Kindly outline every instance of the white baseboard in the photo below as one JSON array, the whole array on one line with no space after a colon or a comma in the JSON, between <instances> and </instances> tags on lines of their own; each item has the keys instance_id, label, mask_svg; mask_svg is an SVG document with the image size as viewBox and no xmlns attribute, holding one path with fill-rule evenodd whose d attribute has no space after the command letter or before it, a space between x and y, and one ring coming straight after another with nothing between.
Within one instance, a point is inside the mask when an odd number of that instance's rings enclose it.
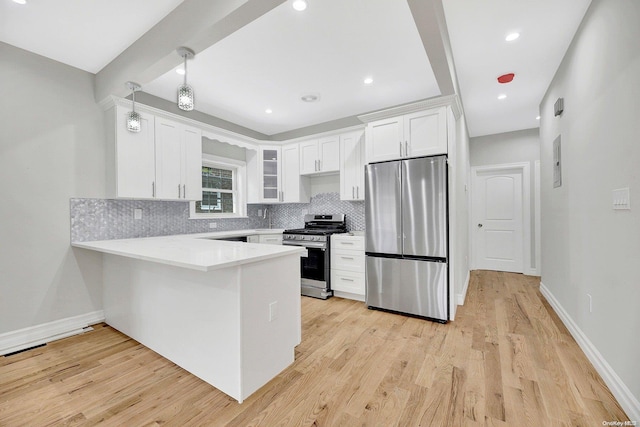
<instances>
[{"instance_id":1,"label":"white baseboard","mask_svg":"<svg viewBox=\"0 0 640 427\"><path fill-rule=\"evenodd\" d=\"M470 280L470 271L468 271L467 274L462 292L456 295L457 303L457 305L464 305L464 303L468 289Z\"/></svg>"},{"instance_id":2,"label":"white baseboard","mask_svg":"<svg viewBox=\"0 0 640 427\"><path fill-rule=\"evenodd\" d=\"M334 290L334 296L342 298L354 300L364 302L365 300L365 295L355 294L353 293Z\"/></svg>"},{"instance_id":3,"label":"white baseboard","mask_svg":"<svg viewBox=\"0 0 640 427\"><path fill-rule=\"evenodd\" d=\"M84 328L90 325L104 321L105 319L103 310L99 310L81 315L50 322L18 330L0 334L0 355L11 353L39 345L59 339L82 333Z\"/></svg>"},{"instance_id":4,"label":"white baseboard","mask_svg":"<svg viewBox=\"0 0 640 427\"><path fill-rule=\"evenodd\" d=\"M548 288L547 289L541 281L540 286L540 290L542 294L553 308L600 375L618 401L621 406L631 420L640 420L640 401L634 396L626 385L609 364L595 346L573 320L559 302L553 295Z\"/></svg>"}]
</instances>

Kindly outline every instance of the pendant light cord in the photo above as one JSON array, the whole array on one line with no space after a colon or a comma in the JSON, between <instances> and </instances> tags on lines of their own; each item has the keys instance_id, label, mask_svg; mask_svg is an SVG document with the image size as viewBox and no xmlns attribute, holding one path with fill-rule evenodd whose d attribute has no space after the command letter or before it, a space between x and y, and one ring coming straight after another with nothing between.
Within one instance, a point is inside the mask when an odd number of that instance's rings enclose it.
<instances>
[{"instance_id":1,"label":"pendant light cord","mask_svg":"<svg viewBox=\"0 0 640 427\"><path fill-rule=\"evenodd\" d=\"M185 54L184 57L184 84L186 87L187 83L187 54Z\"/></svg>"}]
</instances>

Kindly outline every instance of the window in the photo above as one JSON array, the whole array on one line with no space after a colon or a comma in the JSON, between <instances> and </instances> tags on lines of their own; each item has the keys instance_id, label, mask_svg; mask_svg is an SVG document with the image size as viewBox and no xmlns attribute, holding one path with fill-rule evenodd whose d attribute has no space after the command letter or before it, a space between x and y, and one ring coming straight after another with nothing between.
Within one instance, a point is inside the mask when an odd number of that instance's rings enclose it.
<instances>
[{"instance_id":1,"label":"window","mask_svg":"<svg viewBox=\"0 0 640 427\"><path fill-rule=\"evenodd\" d=\"M245 163L240 161L207 155L204 155L202 169L202 200L191 203L191 218L236 217L245 216L246 208L244 200Z\"/></svg>"}]
</instances>

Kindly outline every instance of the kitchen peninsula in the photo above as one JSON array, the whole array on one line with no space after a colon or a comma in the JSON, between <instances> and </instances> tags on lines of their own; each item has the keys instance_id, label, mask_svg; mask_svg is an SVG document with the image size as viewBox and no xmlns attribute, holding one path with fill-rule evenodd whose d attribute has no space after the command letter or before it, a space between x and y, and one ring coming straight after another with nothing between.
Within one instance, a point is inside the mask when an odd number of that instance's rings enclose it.
<instances>
[{"instance_id":1,"label":"kitchen peninsula","mask_svg":"<svg viewBox=\"0 0 640 427\"><path fill-rule=\"evenodd\" d=\"M298 247L211 240L231 233L207 233L200 234L73 243L74 247L103 252L103 301L105 317L107 323L212 385L240 402L276 376L294 360L294 347L301 342L301 331L299 258L305 250Z\"/></svg>"}]
</instances>

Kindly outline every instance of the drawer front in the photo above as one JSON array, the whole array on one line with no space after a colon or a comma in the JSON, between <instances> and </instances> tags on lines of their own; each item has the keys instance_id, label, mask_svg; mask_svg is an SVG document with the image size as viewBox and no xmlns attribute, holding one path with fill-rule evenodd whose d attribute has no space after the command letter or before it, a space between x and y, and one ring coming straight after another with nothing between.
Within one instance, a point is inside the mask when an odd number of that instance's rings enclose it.
<instances>
[{"instance_id":1,"label":"drawer front","mask_svg":"<svg viewBox=\"0 0 640 427\"><path fill-rule=\"evenodd\" d=\"M283 237L280 233L279 235L260 235L260 243L267 244L281 245L282 243Z\"/></svg>"},{"instance_id":2,"label":"drawer front","mask_svg":"<svg viewBox=\"0 0 640 427\"><path fill-rule=\"evenodd\" d=\"M364 252L349 250L333 250L331 253L331 268L338 270L358 272L364 273L365 269L365 259Z\"/></svg>"},{"instance_id":3,"label":"drawer front","mask_svg":"<svg viewBox=\"0 0 640 427\"><path fill-rule=\"evenodd\" d=\"M365 294L365 273L359 273L331 270L331 288L336 291L346 292L364 296Z\"/></svg>"},{"instance_id":4,"label":"drawer front","mask_svg":"<svg viewBox=\"0 0 640 427\"><path fill-rule=\"evenodd\" d=\"M364 236L355 236L333 235L331 239L332 250L338 250L343 249L364 251Z\"/></svg>"}]
</instances>

